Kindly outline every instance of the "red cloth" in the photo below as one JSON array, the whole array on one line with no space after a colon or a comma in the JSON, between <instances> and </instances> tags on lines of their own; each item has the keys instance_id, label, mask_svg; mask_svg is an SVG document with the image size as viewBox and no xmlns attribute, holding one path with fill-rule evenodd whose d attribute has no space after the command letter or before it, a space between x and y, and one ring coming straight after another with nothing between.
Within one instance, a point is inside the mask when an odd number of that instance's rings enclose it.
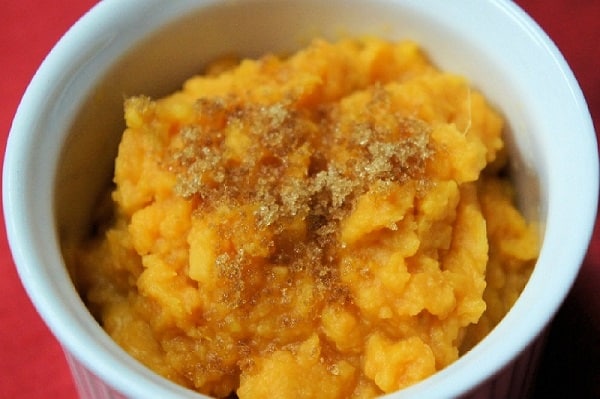
<instances>
[{"instance_id":1,"label":"red cloth","mask_svg":"<svg viewBox=\"0 0 600 399\"><path fill-rule=\"evenodd\" d=\"M75 398L76 392L60 348L33 308L18 279L6 242L5 229L0 230L0 256L1 262L0 298L0 398L20 399ZM544 354L535 397L544 398L558 397L600 398L600 230L597 228L580 275L571 294L559 313L551 331L548 347ZM4 0L0 5L0 63L2 70L0 85L3 101L0 110L0 131L2 135L2 154L12 118L22 94L36 69L52 46L73 22L97 1L91 0L64 0L48 1L26 0ZM574 71L586 96L596 127L600 127L600 79L598 58L600 54L600 3L596 0L519 0L520 4L532 15L556 42Z\"/></svg>"}]
</instances>

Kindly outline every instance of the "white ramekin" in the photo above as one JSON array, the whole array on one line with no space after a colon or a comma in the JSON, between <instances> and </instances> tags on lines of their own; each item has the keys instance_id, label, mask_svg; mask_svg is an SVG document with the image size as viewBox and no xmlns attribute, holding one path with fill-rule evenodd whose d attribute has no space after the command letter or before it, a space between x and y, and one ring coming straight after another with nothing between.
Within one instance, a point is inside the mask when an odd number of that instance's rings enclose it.
<instances>
[{"instance_id":1,"label":"white ramekin","mask_svg":"<svg viewBox=\"0 0 600 399\"><path fill-rule=\"evenodd\" d=\"M273 0L181 0L170 2L159 0L103 0L71 28L43 62L24 95L12 125L5 156L3 198L8 237L21 280L38 311L63 346L82 397L97 398L202 398L157 376L129 357L106 335L85 308L69 278L61 252L60 240L85 231L96 196L108 182L122 127L122 101L124 96L145 93L156 97L177 89L184 79L199 71L202 64L219 55L233 52L253 56L269 51L285 52L303 45L309 37L366 34L417 40L441 68L463 74L499 108L508 122L507 140L511 150L513 175L518 186L520 205L527 216L539 219L544 227L542 250L533 274L518 302L502 322L475 348L446 369L412 387L389 396L395 398L440 398L464 396L470 398L516 398L526 393L542 342L543 332L570 289L588 245L595 219L598 187L598 163L595 136L588 110L575 78L554 44L520 8L505 0L371 0L295 1Z\"/></svg>"}]
</instances>

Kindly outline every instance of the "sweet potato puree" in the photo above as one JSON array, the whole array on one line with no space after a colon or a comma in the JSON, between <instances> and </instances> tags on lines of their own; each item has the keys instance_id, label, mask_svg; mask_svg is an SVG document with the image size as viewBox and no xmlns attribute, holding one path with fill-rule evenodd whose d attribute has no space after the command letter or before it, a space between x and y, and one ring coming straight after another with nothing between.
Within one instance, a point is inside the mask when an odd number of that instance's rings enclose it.
<instances>
[{"instance_id":1,"label":"sweet potato puree","mask_svg":"<svg viewBox=\"0 0 600 399\"><path fill-rule=\"evenodd\" d=\"M513 190L506 177L502 118L464 78L436 70L416 44L367 38L330 43L319 39L289 57L267 55L257 60L219 60L202 75L187 80L180 91L159 100L141 96L125 100L126 125L115 166L112 217L96 227L94 236L76 250L73 272L81 294L107 333L135 358L159 374L189 388L215 397L264 398L368 398L405 388L448 366L489 332L511 307L526 283L538 253L538 233L534 225L528 224L513 205Z\"/></svg>"}]
</instances>

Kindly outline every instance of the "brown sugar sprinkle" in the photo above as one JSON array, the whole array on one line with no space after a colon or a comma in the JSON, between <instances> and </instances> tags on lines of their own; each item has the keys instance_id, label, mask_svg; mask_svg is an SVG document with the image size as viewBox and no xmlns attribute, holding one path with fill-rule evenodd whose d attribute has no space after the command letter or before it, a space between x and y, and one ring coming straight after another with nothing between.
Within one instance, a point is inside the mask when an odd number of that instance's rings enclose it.
<instances>
[{"instance_id":1,"label":"brown sugar sprinkle","mask_svg":"<svg viewBox=\"0 0 600 399\"><path fill-rule=\"evenodd\" d=\"M376 125L372 110L390 108L387 92L376 84L371 89L371 98L363 117L349 122L343 119L343 112L336 104L315 109L301 109L290 100L271 104L240 104L231 98L203 98L195 103L200 123L180 127L169 161L169 168L177 174L176 194L188 199L197 198L198 213L225 204L229 207L254 204L255 230L270 229L275 232L272 254L274 264L286 264L296 271L310 269L317 283L317 290L337 299L348 297L347 290L338 283L335 250L341 245L338 241L339 222L352 210L356 198L374 186L383 187L388 183L422 178L426 160L429 156L429 126L416 118L390 112L386 126ZM220 275L237 284L232 291L237 291L235 305L240 305L244 268L244 253L234 255L222 254L217 258ZM286 238L298 217L306 224L306 232L302 239ZM244 148L232 150L229 140L234 134Z\"/></svg>"},{"instance_id":2,"label":"brown sugar sprinkle","mask_svg":"<svg viewBox=\"0 0 600 399\"><path fill-rule=\"evenodd\" d=\"M397 181L420 177L429 154L429 125L415 118L396 115L396 131L385 130L372 123L357 121L344 137L335 137L338 128L326 114L321 121L315 121L315 114L301 115L289 105L283 103L267 106L247 106L243 109L223 105L223 99L207 100L199 101L200 113L208 110L204 117L221 119L224 115L215 115L215 108L219 109L219 114L228 114L222 124L183 126L179 132L182 149L173 151L170 164L178 178L177 193L187 199L198 195L206 206L227 202L260 200L263 224L268 226L279 217L294 216L308 211L310 202L330 214L337 214L337 210L345 208L352 199L363 193L376 181ZM223 131L225 127L240 124L251 143L240 160L228 155L225 143L226 136ZM341 149L355 155L343 164L327 160L324 147L331 141L335 142L336 151ZM309 153L310 161L299 174L291 169L299 169L290 158ZM220 125L222 130L209 129ZM318 198L325 199L326 204L322 201L315 202Z\"/></svg>"}]
</instances>

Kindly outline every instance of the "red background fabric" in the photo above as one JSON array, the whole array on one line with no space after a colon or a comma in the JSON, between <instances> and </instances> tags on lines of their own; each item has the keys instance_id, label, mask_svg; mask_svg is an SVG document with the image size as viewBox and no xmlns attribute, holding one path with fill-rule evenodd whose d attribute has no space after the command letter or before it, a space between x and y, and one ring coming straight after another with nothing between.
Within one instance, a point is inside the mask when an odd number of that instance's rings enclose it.
<instances>
[{"instance_id":1,"label":"red background fabric","mask_svg":"<svg viewBox=\"0 0 600 399\"><path fill-rule=\"evenodd\" d=\"M5 229L0 228L0 398L20 399L75 398L76 392L60 347L34 309L19 281L6 241ZM538 374L534 398L600 398L600 231L597 227L580 274L569 296L559 312L550 332L548 345L543 355L541 368ZM18 103L27 85L43 58L64 32L97 1L91 0L62 0L48 1L26 0L1 0L0 6L0 91L2 98L0 109L0 131L3 155L7 135ZM584 92L597 129L600 122L600 0L519 0L519 4L539 23L554 40L571 66Z\"/></svg>"}]
</instances>

